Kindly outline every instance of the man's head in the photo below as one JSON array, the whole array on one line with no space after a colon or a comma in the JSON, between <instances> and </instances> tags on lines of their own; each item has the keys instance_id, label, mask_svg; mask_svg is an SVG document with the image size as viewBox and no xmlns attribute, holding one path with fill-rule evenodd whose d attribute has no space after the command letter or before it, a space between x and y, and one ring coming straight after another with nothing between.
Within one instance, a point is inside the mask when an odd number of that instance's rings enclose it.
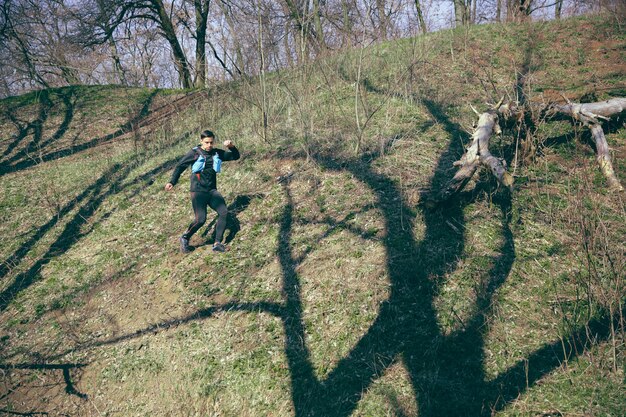
<instances>
[{"instance_id":1,"label":"man's head","mask_svg":"<svg viewBox=\"0 0 626 417\"><path fill-rule=\"evenodd\" d=\"M200 138L200 145L202 149L206 151L210 151L213 147L215 142L215 136L213 132L209 130L206 130L201 133Z\"/></svg>"}]
</instances>

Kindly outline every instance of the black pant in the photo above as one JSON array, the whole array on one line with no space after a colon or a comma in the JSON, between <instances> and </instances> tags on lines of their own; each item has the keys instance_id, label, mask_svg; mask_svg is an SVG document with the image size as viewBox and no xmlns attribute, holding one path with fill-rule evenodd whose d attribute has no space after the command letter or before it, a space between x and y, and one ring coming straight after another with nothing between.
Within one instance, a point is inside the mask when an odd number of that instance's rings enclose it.
<instances>
[{"instance_id":1,"label":"black pant","mask_svg":"<svg viewBox=\"0 0 626 417\"><path fill-rule=\"evenodd\" d=\"M184 238L189 239L198 230L199 230L206 221L207 213L207 206L209 206L218 213L218 216L216 224L216 242L220 242L222 241L227 221L228 210L224 199L220 193L215 189L206 193L204 192L191 192L191 199L194 212L194 222L190 224L187 230L183 235Z\"/></svg>"}]
</instances>

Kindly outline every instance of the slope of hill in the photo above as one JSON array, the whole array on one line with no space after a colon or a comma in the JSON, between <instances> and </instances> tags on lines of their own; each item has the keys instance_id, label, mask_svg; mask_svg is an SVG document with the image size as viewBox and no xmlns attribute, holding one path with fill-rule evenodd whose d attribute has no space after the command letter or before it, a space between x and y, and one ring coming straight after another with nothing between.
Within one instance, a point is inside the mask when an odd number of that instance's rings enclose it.
<instances>
[{"instance_id":1,"label":"slope of hill","mask_svg":"<svg viewBox=\"0 0 626 417\"><path fill-rule=\"evenodd\" d=\"M625 415L623 314L626 228L623 194L610 193L597 168L588 135L568 123L537 121L530 142L512 125L493 143L493 151L506 160L517 181L514 193L503 190L485 173L457 198L431 210L419 203L454 175L453 163L462 153L474 116L469 104L482 108L504 95L538 101L566 97L585 102L626 94L626 37L609 17L595 17L528 25L489 25L439 33L337 54L292 70L193 92L97 87L67 87L0 101L1 166L0 171L0 411L9 414L111 416L282 416ZM244 154L240 161L225 163L218 184L230 207L226 254L211 252L213 221L193 237L194 252L180 255L177 240L192 218L185 179L170 194L162 191L174 164L206 127L235 142ZM626 130L621 122L606 125L619 179L626 181Z\"/></svg>"}]
</instances>

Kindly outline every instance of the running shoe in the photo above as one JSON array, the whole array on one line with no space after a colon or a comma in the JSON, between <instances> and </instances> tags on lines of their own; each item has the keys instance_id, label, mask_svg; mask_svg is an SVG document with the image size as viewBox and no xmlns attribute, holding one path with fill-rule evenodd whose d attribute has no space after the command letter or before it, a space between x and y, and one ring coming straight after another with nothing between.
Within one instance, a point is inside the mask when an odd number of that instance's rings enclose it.
<instances>
[{"instance_id":1,"label":"running shoe","mask_svg":"<svg viewBox=\"0 0 626 417\"><path fill-rule=\"evenodd\" d=\"M226 246L223 244L219 242L215 242L213 246L213 251L218 252L226 252L227 250Z\"/></svg>"},{"instance_id":2,"label":"running shoe","mask_svg":"<svg viewBox=\"0 0 626 417\"><path fill-rule=\"evenodd\" d=\"M189 239L188 239L183 236L181 236L180 239L180 249L182 253L187 253L191 252L191 249L189 245Z\"/></svg>"}]
</instances>

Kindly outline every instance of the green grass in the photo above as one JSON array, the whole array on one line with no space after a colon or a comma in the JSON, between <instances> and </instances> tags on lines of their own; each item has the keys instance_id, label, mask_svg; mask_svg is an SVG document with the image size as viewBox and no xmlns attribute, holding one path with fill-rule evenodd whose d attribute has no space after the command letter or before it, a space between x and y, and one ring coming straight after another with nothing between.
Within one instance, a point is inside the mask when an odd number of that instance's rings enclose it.
<instances>
[{"instance_id":1,"label":"green grass","mask_svg":"<svg viewBox=\"0 0 626 417\"><path fill-rule=\"evenodd\" d=\"M0 364L78 364L65 377L60 369L4 369L0 410L110 416L197 415L252 416L625 415L623 330L612 337L601 314L624 302L622 276L626 268L623 196L608 192L590 146L564 122L542 124L535 138L543 146L532 162L518 165L515 193L500 189L486 172L476 177L459 197L433 210L420 206L424 192L440 188L453 174L475 116L467 103L480 107L514 91L516 72L528 58L531 99L554 90L603 98L623 91L618 56L625 39L616 26L598 16L531 25L490 25L433 34L331 55L305 67L268 75L268 141L262 139L260 86L253 80L212 88L210 101L184 108L169 119L157 117L139 132L140 142L120 131L132 118L156 116L170 101L198 92L75 86L47 91L48 104L40 92L2 100L0 107L33 122L48 105L42 138L60 137L41 150L45 162L31 163L24 151L34 139L32 131L4 157L14 168L0 176L0 254L4 269L0 287ZM226 163L218 181L228 204L240 203L229 253L211 252L212 226L208 224L191 240L197 249L187 255L178 254L178 238L192 218L186 173L172 193L163 191L175 160L196 143L197 132L206 127L218 132L218 142L230 138L242 149L242 160ZM517 131L508 128L491 150L512 162ZM606 136L618 156L626 149L625 130L616 128ZM590 91L587 72L600 53L607 67L595 74L596 91ZM0 120L3 144L12 142L19 129L6 117ZM68 155L49 156L71 142L87 145ZM626 165L616 157L616 173L624 182ZM89 400L67 393L69 384ZM592 39L599 48L582 49ZM116 132L122 136L93 143ZM69 118L67 97L75 104Z\"/></svg>"}]
</instances>

